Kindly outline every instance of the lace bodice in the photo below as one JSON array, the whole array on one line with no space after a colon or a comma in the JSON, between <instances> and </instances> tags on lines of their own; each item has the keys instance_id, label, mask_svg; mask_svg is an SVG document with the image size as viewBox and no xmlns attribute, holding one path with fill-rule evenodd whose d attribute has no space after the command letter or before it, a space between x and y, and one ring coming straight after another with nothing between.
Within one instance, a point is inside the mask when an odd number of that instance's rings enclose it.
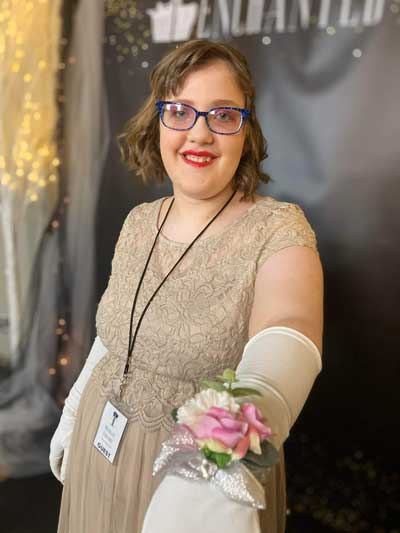
<instances>
[{"instance_id":1,"label":"lace bodice","mask_svg":"<svg viewBox=\"0 0 400 533\"><path fill-rule=\"evenodd\" d=\"M268 196L261 199L231 224L209 237L200 237L163 285L151 303L143 319L137 336L130 369L129 382L120 404L130 419L139 421L149 431L172 426L171 409L180 405L195 392L199 379L214 376L227 367L236 368L248 338L248 326L254 294L254 284L258 269L272 255L283 248L294 245L308 246L318 253L315 234L299 205L278 201ZM119 237L112 262L112 269L107 288L100 301L96 317L97 332L109 352L96 368L93 374L104 396L117 391L118 379L122 376L128 348L130 314L135 291L157 231L157 220L162 198L153 202L137 205L127 216ZM133 321L134 329L144 307L158 286L188 245L170 240L160 234L147 269L139 295Z\"/></svg>"}]
</instances>

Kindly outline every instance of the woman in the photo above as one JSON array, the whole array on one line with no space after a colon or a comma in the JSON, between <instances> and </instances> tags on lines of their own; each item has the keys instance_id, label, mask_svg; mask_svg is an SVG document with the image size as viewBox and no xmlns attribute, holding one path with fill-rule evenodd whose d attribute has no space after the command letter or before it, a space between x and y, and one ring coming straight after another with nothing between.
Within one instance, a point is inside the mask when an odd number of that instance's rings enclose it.
<instances>
[{"instance_id":1,"label":"woman","mask_svg":"<svg viewBox=\"0 0 400 533\"><path fill-rule=\"evenodd\" d=\"M137 206L126 217L115 251L110 279L97 311L97 337L84 367L66 402L60 424L52 440L50 460L54 474L64 482L58 533L82 533L97 531L112 533L140 533L148 505L161 480L152 476L153 462L173 425L170 411L195 394L200 378L213 377L227 367L246 366L243 350L249 339L264 339L260 332L274 333L276 342L272 350L275 361L299 359L300 349L287 348L296 335L306 350L322 353L323 276L314 233L299 206L254 193L260 180L267 183L269 178L260 172L259 165L266 156L264 139L254 111L255 92L246 60L239 52L226 44L192 40L170 51L151 73L151 95L121 138L127 163L147 182L152 175L161 182L167 174L172 183L174 195ZM266 488L268 510L260 513L261 532L284 532L286 508L283 442L309 391L316 373L309 373L302 398L291 399L290 387L300 376L288 363L284 368L282 390L292 415L285 427L278 406L263 414L275 425L281 461L271 469ZM100 441L105 424L122 424L118 435ZM244 381L257 381L247 367L242 372ZM205 525L195 518L195 525L203 531ZM265 405L273 406L273 396ZM259 381L261 390L269 389Z\"/></svg>"}]
</instances>

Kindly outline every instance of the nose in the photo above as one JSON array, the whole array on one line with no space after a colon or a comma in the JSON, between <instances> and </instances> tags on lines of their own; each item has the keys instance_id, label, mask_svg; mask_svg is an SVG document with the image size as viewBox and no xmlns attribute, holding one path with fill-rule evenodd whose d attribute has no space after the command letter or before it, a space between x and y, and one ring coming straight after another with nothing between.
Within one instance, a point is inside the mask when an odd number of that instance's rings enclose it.
<instances>
[{"instance_id":1,"label":"nose","mask_svg":"<svg viewBox=\"0 0 400 533\"><path fill-rule=\"evenodd\" d=\"M188 132L188 140L199 143L209 143L213 142L214 136L213 138L213 133L208 127L204 116L199 116L195 124Z\"/></svg>"}]
</instances>

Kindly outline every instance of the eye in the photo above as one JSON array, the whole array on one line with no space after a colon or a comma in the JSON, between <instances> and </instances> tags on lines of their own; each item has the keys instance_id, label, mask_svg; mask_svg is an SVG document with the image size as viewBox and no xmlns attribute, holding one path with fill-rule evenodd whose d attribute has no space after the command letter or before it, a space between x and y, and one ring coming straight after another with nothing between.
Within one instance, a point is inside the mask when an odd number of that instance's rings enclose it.
<instances>
[{"instance_id":1,"label":"eye","mask_svg":"<svg viewBox=\"0 0 400 533\"><path fill-rule=\"evenodd\" d=\"M166 110L171 117L179 119L185 118L189 115L189 110L185 107L181 105L168 104L167 106L166 104Z\"/></svg>"},{"instance_id":2,"label":"eye","mask_svg":"<svg viewBox=\"0 0 400 533\"><path fill-rule=\"evenodd\" d=\"M185 110L178 110L178 109L174 111L174 115L179 118L184 118L187 113L187 111Z\"/></svg>"},{"instance_id":3,"label":"eye","mask_svg":"<svg viewBox=\"0 0 400 533\"><path fill-rule=\"evenodd\" d=\"M214 115L217 120L223 122L228 122L234 120L235 120L235 111L233 110L219 109L221 110L215 110Z\"/></svg>"}]
</instances>

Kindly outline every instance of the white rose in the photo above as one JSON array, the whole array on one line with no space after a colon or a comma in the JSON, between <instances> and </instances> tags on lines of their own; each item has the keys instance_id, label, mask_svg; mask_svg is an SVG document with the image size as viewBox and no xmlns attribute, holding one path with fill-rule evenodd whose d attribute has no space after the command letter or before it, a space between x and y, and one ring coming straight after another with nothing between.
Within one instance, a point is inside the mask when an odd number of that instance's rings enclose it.
<instances>
[{"instance_id":1,"label":"white rose","mask_svg":"<svg viewBox=\"0 0 400 533\"><path fill-rule=\"evenodd\" d=\"M207 389L198 393L192 398L188 400L185 404L178 409L177 414L178 424L187 424L190 428L196 421L197 417L202 416L210 407L219 407L225 409L231 413L235 414L239 411L240 406L228 392L219 392L212 389Z\"/></svg>"}]
</instances>

